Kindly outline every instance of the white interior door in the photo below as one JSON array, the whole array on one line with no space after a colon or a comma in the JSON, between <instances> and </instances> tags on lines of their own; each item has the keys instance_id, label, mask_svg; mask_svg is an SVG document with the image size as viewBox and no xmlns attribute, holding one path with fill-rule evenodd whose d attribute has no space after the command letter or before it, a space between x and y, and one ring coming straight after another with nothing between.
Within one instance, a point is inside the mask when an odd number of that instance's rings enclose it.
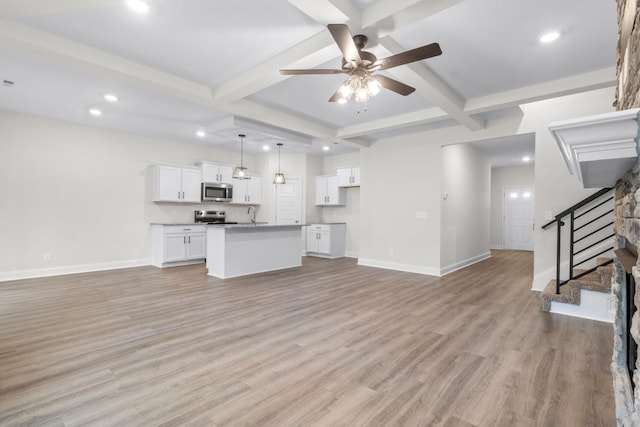
<instances>
[{"instance_id":1,"label":"white interior door","mask_svg":"<svg viewBox=\"0 0 640 427\"><path fill-rule=\"evenodd\" d=\"M276 188L275 195L275 224L301 224L301 178L292 178L286 177L286 184L274 184Z\"/></svg>"},{"instance_id":2,"label":"white interior door","mask_svg":"<svg viewBox=\"0 0 640 427\"><path fill-rule=\"evenodd\" d=\"M528 250L533 250L534 206L534 193L532 187L505 187L503 191L503 249Z\"/></svg>"}]
</instances>

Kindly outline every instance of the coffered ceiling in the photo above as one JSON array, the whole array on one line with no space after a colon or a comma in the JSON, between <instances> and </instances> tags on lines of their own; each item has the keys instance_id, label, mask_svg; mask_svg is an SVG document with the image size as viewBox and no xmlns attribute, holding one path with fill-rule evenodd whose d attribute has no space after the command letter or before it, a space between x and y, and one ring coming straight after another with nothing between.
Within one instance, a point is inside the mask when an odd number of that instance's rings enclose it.
<instances>
[{"instance_id":1,"label":"coffered ceiling","mask_svg":"<svg viewBox=\"0 0 640 427\"><path fill-rule=\"evenodd\" d=\"M486 128L492 118L521 114L519 105L527 102L615 85L616 5L615 1L547 0L531 1L507 0L147 0L149 13L139 14L126 7L126 0L1 0L0 5L0 79L7 81L0 88L0 108L180 141L200 143L224 149L237 149L237 133L246 133L246 151L258 152L262 146L284 141L283 151L323 153L322 146L329 146L328 154L352 151L381 138L436 128L462 126L474 131ZM347 23L353 34L365 34L369 39L366 48L380 58L437 41L443 52L441 56L380 72L417 88L407 98L383 89L365 105L326 102L345 79L345 75L282 76L279 68L340 68L342 55L325 26L330 23ZM561 35L554 43L540 43L539 36L553 30ZM117 94L118 102L110 103L102 97L107 93ZM98 108L102 114L96 118L87 111ZM205 131L204 137L195 136L197 131Z\"/></svg>"}]
</instances>

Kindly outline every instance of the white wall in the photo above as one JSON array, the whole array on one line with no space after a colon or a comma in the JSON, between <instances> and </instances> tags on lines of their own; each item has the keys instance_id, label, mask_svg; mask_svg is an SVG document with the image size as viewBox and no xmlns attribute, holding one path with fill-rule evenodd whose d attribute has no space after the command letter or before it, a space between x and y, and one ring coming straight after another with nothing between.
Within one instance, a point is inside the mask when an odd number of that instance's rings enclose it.
<instances>
[{"instance_id":1,"label":"white wall","mask_svg":"<svg viewBox=\"0 0 640 427\"><path fill-rule=\"evenodd\" d=\"M520 132L536 132L535 149L535 224L545 224L544 211L551 211L554 215L591 194L598 189L584 189L575 176L570 175L556 142L548 130L548 124L555 121L581 117L613 111L612 103L615 96L615 88L609 88L528 104L521 107L525 113ZM544 230L537 226L534 235L535 244L534 257L534 277L532 285L533 290L542 290L555 273L556 244L554 227Z\"/></svg>"},{"instance_id":2,"label":"white wall","mask_svg":"<svg viewBox=\"0 0 640 427\"><path fill-rule=\"evenodd\" d=\"M465 144L447 145L442 148L442 174L441 189L442 193L440 257L441 272L446 273L490 256L490 211L491 167L488 157L472 146ZM446 191L447 199L443 198Z\"/></svg>"},{"instance_id":3,"label":"white wall","mask_svg":"<svg viewBox=\"0 0 640 427\"><path fill-rule=\"evenodd\" d=\"M2 134L0 145L0 193L2 197L0 208L0 277L20 277L39 270L53 274L60 269L88 269L146 264L150 258L150 222L193 222L193 211L204 207L199 204L157 204L150 201L150 166L155 163L193 164L199 160L218 161L233 164L240 159L237 153L214 150L201 145L178 143L54 120L0 111L0 127ZM249 156L245 163L255 170L255 160ZM43 262L43 253L51 254L51 262Z\"/></svg>"},{"instance_id":4,"label":"white wall","mask_svg":"<svg viewBox=\"0 0 640 427\"><path fill-rule=\"evenodd\" d=\"M503 201L502 197L504 187L515 186L527 186L534 187L535 173L535 168L533 164L505 167L494 167L491 171L491 248L500 249L503 247Z\"/></svg>"},{"instance_id":5,"label":"white wall","mask_svg":"<svg viewBox=\"0 0 640 427\"><path fill-rule=\"evenodd\" d=\"M370 147L361 151L361 177L362 185L360 189L361 210L360 208L361 226L359 251L361 264L431 274L439 274L440 266L440 149L440 140L426 138L423 134L398 137L377 142ZM428 213L428 219L416 219L416 211L424 211Z\"/></svg>"}]
</instances>

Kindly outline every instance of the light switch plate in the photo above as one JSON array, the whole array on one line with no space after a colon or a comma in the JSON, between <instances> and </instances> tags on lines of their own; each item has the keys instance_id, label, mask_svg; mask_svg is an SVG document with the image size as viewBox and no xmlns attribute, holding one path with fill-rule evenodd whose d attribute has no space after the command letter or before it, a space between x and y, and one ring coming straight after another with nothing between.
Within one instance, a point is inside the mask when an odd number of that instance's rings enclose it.
<instances>
[{"instance_id":1,"label":"light switch plate","mask_svg":"<svg viewBox=\"0 0 640 427\"><path fill-rule=\"evenodd\" d=\"M552 220L553 218L553 216L552 211L544 211L544 219L547 220Z\"/></svg>"},{"instance_id":2,"label":"light switch plate","mask_svg":"<svg viewBox=\"0 0 640 427\"><path fill-rule=\"evenodd\" d=\"M426 211L416 211L415 217L417 218L415 219L427 219L428 217L428 212Z\"/></svg>"}]
</instances>

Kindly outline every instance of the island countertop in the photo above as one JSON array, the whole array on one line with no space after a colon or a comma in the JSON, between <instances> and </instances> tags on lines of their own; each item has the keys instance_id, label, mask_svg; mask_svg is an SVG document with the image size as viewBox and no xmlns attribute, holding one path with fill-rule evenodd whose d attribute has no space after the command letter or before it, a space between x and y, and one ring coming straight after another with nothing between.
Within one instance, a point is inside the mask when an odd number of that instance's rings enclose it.
<instances>
[{"instance_id":1,"label":"island countertop","mask_svg":"<svg viewBox=\"0 0 640 427\"><path fill-rule=\"evenodd\" d=\"M206 265L209 275L223 279L276 270L301 266L301 224L288 225L260 223L211 225L206 227L207 233L206 239L207 251Z\"/></svg>"}]
</instances>

